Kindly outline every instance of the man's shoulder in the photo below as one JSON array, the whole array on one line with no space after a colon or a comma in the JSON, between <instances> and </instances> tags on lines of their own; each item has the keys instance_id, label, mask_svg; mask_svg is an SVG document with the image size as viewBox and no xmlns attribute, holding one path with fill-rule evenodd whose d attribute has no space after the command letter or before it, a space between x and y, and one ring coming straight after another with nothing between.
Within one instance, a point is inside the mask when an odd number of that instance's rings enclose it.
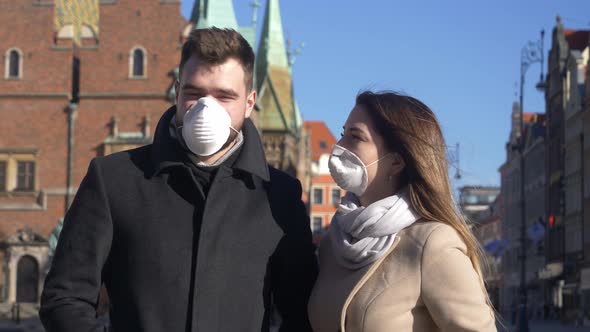
<instances>
[{"instance_id":1,"label":"man's shoulder","mask_svg":"<svg viewBox=\"0 0 590 332\"><path fill-rule=\"evenodd\" d=\"M110 174L111 172L122 173L129 170L138 170L145 171L145 170L149 163L150 155L152 144L132 149L118 152L105 156L95 158L95 161L103 171L106 174Z\"/></svg>"},{"instance_id":2,"label":"man's shoulder","mask_svg":"<svg viewBox=\"0 0 590 332\"><path fill-rule=\"evenodd\" d=\"M292 176L285 172L273 167L269 165L268 167L269 169L270 178L271 184L275 183L296 186L300 186L300 183L298 179Z\"/></svg>"}]
</instances>

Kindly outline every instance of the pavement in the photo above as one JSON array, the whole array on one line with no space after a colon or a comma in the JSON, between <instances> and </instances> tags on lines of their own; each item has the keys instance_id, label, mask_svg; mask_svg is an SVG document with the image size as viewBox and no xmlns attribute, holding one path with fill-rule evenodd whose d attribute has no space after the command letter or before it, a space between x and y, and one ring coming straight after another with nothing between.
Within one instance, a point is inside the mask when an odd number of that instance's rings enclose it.
<instances>
[{"instance_id":1,"label":"pavement","mask_svg":"<svg viewBox=\"0 0 590 332\"><path fill-rule=\"evenodd\" d=\"M580 327L568 325L564 325L556 321L531 321L529 324L529 332L590 332L590 326ZM0 332L45 332L38 317L32 317L22 320L19 325L11 321L0 321ZM516 330L513 326L509 326L508 329L498 326L498 332L515 332Z\"/></svg>"},{"instance_id":2,"label":"pavement","mask_svg":"<svg viewBox=\"0 0 590 332\"><path fill-rule=\"evenodd\" d=\"M590 326L581 327L583 326L564 325L557 321L529 321L529 332L586 332L590 332ZM507 329L503 328L499 326L498 329L499 332L504 332L506 331L511 332L515 332L517 331L515 327L511 326Z\"/></svg>"}]
</instances>

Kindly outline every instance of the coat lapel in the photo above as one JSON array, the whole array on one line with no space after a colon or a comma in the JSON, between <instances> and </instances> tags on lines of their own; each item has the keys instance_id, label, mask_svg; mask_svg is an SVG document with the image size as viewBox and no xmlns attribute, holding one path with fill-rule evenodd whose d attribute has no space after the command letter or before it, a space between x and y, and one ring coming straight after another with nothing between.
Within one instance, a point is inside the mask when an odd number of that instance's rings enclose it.
<instances>
[{"instance_id":1,"label":"coat lapel","mask_svg":"<svg viewBox=\"0 0 590 332\"><path fill-rule=\"evenodd\" d=\"M399 234L395 239L394 243L391 247L385 254L372 264L355 286L347 297L345 301L341 312L340 325L340 331L345 332L346 313L349 306L355 296L362 287L366 282L373 274L379 267L382 263L391 253L398 245L400 240Z\"/></svg>"}]
</instances>

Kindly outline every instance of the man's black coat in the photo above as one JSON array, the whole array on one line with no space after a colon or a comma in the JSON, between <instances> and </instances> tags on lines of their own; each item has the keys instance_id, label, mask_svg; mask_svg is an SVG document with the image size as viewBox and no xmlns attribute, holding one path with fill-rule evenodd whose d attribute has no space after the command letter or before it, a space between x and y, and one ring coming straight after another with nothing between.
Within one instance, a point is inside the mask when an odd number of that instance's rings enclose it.
<instances>
[{"instance_id":1,"label":"man's black coat","mask_svg":"<svg viewBox=\"0 0 590 332\"><path fill-rule=\"evenodd\" d=\"M97 331L95 308L101 284L106 284L110 299L110 316L114 332L237 331L267 331L274 307L282 318L281 331L308 331L307 302L317 274L317 269L308 218L301 198L301 186L299 181L267 165L259 136L251 121L247 118L243 127L244 143L231 165L221 164L205 192L195 177L194 166L169 130L169 124L176 110L173 106L160 119L152 145L93 159L68 212L42 296L40 315L47 332L68 332Z\"/></svg>"}]
</instances>

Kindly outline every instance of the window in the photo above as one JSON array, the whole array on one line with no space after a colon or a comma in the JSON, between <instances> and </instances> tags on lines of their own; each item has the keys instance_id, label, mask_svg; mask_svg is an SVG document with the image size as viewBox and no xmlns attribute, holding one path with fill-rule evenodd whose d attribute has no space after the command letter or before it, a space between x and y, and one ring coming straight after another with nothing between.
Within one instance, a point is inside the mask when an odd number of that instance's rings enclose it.
<instances>
[{"instance_id":1,"label":"window","mask_svg":"<svg viewBox=\"0 0 590 332\"><path fill-rule=\"evenodd\" d=\"M463 203L466 204L476 204L478 203L478 199L476 195L472 195L471 194L467 195L464 195L463 198Z\"/></svg>"},{"instance_id":2,"label":"window","mask_svg":"<svg viewBox=\"0 0 590 332\"><path fill-rule=\"evenodd\" d=\"M312 231L315 233L317 233L321 231L323 227L323 218L320 216L314 216L312 222Z\"/></svg>"},{"instance_id":3,"label":"window","mask_svg":"<svg viewBox=\"0 0 590 332\"><path fill-rule=\"evenodd\" d=\"M327 145L325 141L320 141L319 144L320 144L320 148L322 149L326 149L327 147Z\"/></svg>"},{"instance_id":4,"label":"window","mask_svg":"<svg viewBox=\"0 0 590 332\"><path fill-rule=\"evenodd\" d=\"M32 161L19 161L17 164L17 185L16 190L21 191L34 191L34 183L35 163Z\"/></svg>"},{"instance_id":5,"label":"window","mask_svg":"<svg viewBox=\"0 0 590 332\"><path fill-rule=\"evenodd\" d=\"M338 188L334 188L336 189L332 189L331 194L331 200L333 205L337 205L340 204L341 198L341 190Z\"/></svg>"},{"instance_id":6,"label":"window","mask_svg":"<svg viewBox=\"0 0 590 332\"><path fill-rule=\"evenodd\" d=\"M316 188L314 189L313 190L313 203L316 204L323 204L323 190L320 188Z\"/></svg>"},{"instance_id":7,"label":"window","mask_svg":"<svg viewBox=\"0 0 590 332\"><path fill-rule=\"evenodd\" d=\"M5 79L17 79L21 78L22 74L22 52L17 49L13 48L8 50L5 56Z\"/></svg>"},{"instance_id":8,"label":"window","mask_svg":"<svg viewBox=\"0 0 590 332\"><path fill-rule=\"evenodd\" d=\"M147 53L144 48L139 47L135 47L130 53L130 70L129 72L130 78L142 78L146 77Z\"/></svg>"},{"instance_id":9,"label":"window","mask_svg":"<svg viewBox=\"0 0 590 332\"><path fill-rule=\"evenodd\" d=\"M141 50L137 49L134 52L133 60L134 64L133 69L133 76L143 76L143 53Z\"/></svg>"},{"instance_id":10,"label":"window","mask_svg":"<svg viewBox=\"0 0 590 332\"><path fill-rule=\"evenodd\" d=\"M10 53L9 77L19 77L19 67L20 57L17 51L13 50Z\"/></svg>"},{"instance_id":11,"label":"window","mask_svg":"<svg viewBox=\"0 0 590 332\"><path fill-rule=\"evenodd\" d=\"M0 147L0 192L12 192L16 191L25 192L32 192L36 190L37 181L36 176L36 169L37 149L23 148L1 149Z\"/></svg>"},{"instance_id":12,"label":"window","mask_svg":"<svg viewBox=\"0 0 590 332\"><path fill-rule=\"evenodd\" d=\"M7 162L2 160L1 162L0 160L0 192L2 192L6 191L6 174Z\"/></svg>"}]
</instances>

